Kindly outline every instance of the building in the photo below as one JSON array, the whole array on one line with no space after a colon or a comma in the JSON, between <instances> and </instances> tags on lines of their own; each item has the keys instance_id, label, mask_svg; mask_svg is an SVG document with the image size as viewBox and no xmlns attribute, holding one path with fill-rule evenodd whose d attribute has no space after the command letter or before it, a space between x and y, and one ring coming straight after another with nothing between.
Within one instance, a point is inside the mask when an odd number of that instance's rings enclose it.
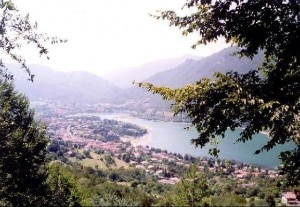
<instances>
[{"instance_id":1,"label":"building","mask_svg":"<svg viewBox=\"0 0 300 207\"><path fill-rule=\"evenodd\" d=\"M300 203L297 199L296 194L293 192L286 192L282 194L281 201L283 204L294 205L299 205Z\"/></svg>"}]
</instances>

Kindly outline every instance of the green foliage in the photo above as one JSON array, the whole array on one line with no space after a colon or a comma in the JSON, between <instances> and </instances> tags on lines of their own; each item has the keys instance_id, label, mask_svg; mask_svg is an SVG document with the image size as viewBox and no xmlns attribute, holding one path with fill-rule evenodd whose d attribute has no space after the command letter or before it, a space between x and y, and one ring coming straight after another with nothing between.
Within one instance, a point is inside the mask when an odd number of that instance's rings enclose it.
<instances>
[{"instance_id":1,"label":"green foliage","mask_svg":"<svg viewBox=\"0 0 300 207\"><path fill-rule=\"evenodd\" d=\"M241 196L230 193L227 193L221 196L212 196L211 199L211 205L214 206L246 206L247 202L246 199Z\"/></svg>"},{"instance_id":2,"label":"green foliage","mask_svg":"<svg viewBox=\"0 0 300 207\"><path fill-rule=\"evenodd\" d=\"M90 151L89 150L85 150L84 149L83 154L85 157L86 158L91 158Z\"/></svg>"},{"instance_id":3,"label":"green foliage","mask_svg":"<svg viewBox=\"0 0 300 207\"><path fill-rule=\"evenodd\" d=\"M183 206L189 206L191 207L196 206L203 205L203 198L208 197L209 195L208 188L208 184L206 179L204 175L197 170L197 166L195 165L191 165L188 170L186 177L182 178L182 179L177 188L177 192L175 197L174 200L176 205Z\"/></svg>"},{"instance_id":4,"label":"green foliage","mask_svg":"<svg viewBox=\"0 0 300 207\"><path fill-rule=\"evenodd\" d=\"M33 110L29 109L29 102L24 96L16 92L11 84L5 81L0 80L0 201L6 205L19 206L34 206L45 205L47 189L45 184L46 178L45 158L46 154L46 147L48 140L45 133L45 128L34 120L34 114Z\"/></svg>"},{"instance_id":5,"label":"green foliage","mask_svg":"<svg viewBox=\"0 0 300 207\"><path fill-rule=\"evenodd\" d=\"M105 153L104 158L105 163L108 167L112 165L116 165L115 161L111 155L110 154L106 154Z\"/></svg>"},{"instance_id":6,"label":"green foliage","mask_svg":"<svg viewBox=\"0 0 300 207\"><path fill-rule=\"evenodd\" d=\"M194 32L199 32L201 38L194 47L198 44L206 44L222 37L229 43L242 47L238 54L252 58L259 50L263 50L265 59L262 65L259 69L263 76L259 74L255 68L247 73L230 72L225 74L216 73L214 79L203 79L194 84L177 89L172 89L164 87L156 87L149 83L138 83L139 86L145 88L155 94L160 94L165 100L173 101L172 108L175 114L186 113L199 133L198 138L191 140L194 145L202 147L210 143L215 146L219 143L218 138L223 137L227 128L233 130L239 127L244 127L243 132L235 140L244 142L251 140L253 135L263 130L269 130L269 141L254 153L259 153L263 150L267 151L279 144L283 144L287 142L293 142L296 146L294 150L281 153L280 157L282 161L282 173L287 175L286 181L291 185L297 185L300 179L300 118L299 114L300 104L300 67L299 38L300 30L298 17L300 6L296 1L279 1L257 0L252 1L232 0L219 0L215 1L189 0L184 6L190 8L191 13L185 16L179 16L173 11L164 11L155 17L168 20L170 24L183 29L184 35ZM217 147L213 147L209 152L217 157L219 151Z\"/></svg>"},{"instance_id":7,"label":"green foliage","mask_svg":"<svg viewBox=\"0 0 300 207\"><path fill-rule=\"evenodd\" d=\"M97 192L98 192L96 196L92 198L93 202L93 205L102 206L141 206L144 199L149 198L141 191L137 189L133 189L126 186L121 186L116 184L110 183L104 183L98 187Z\"/></svg>"},{"instance_id":8,"label":"green foliage","mask_svg":"<svg viewBox=\"0 0 300 207\"><path fill-rule=\"evenodd\" d=\"M122 161L123 159L126 163L130 163L130 154L128 153L124 153L122 156Z\"/></svg>"},{"instance_id":9,"label":"green foliage","mask_svg":"<svg viewBox=\"0 0 300 207\"><path fill-rule=\"evenodd\" d=\"M54 163L49 165L49 175L47 181L49 188L50 186L51 193L52 191L50 205L53 206L81 206L82 199L80 190L78 185L75 180L73 175L68 171L59 163Z\"/></svg>"},{"instance_id":10,"label":"green foliage","mask_svg":"<svg viewBox=\"0 0 300 207\"><path fill-rule=\"evenodd\" d=\"M265 199L268 204L269 207L273 207L276 206L276 201L274 200L274 196L273 196L269 194L270 195L267 195Z\"/></svg>"},{"instance_id":11,"label":"green foliage","mask_svg":"<svg viewBox=\"0 0 300 207\"><path fill-rule=\"evenodd\" d=\"M133 200L126 199L117 197L115 194L106 194L102 195L98 195L98 196L94 198L93 202L93 206L138 206L139 203Z\"/></svg>"},{"instance_id":12,"label":"green foliage","mask_svg":"<svg viewBox=\"0 0 300 207\"><path fill-rule=\"evenodd\" d=\"M49 175L47 181L51 191L51 198L48 205L57 206L135 206L141 206L143 203L152 202L152 198L138 186L133 187L129 187L132 181L141 184L139 176L145 177L145 174L141 175L138 169L116 169L102 170L89 167L84 167L77 163L64 164L59 161L55 161L49 165ZM125 185L120 185L116 182L112 182L109 180L119 181L120 183L122 180ZM112 178L112 176L116 176L116 178Z\"/></svg>"}]
</instances>

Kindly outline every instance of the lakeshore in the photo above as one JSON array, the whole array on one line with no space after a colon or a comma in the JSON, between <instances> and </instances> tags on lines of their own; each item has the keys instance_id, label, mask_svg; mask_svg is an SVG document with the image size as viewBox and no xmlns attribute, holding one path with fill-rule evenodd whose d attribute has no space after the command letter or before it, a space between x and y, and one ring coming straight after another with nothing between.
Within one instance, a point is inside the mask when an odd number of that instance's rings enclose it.
<instances>
[{"instance_id":1,"label":"lakeshore","mask_svg":"<svg viewBox=\"0 0 300 207\"><path fill-rule=\"evenodd\" d=\"M153 139L153 138L150 133L148 133L140 137L132 137L126 136L120 137L120 140L124 142L129 142L132 144L130 145L137 146L141 145L143 146L148 144L146 143L150 143Z\"/></svg>"},{"instance_id":2,"label":"lakeshore","mask_svg":"<svg viewBox=\"0 0 300 207\"><path fill-rule=\"evenodd\" d=\"M187 123L167 122L140 119L126 114L93 114L102 118L103 119L114 119L135 124L148 130L148 134L139 138L126 139L134 145L147 145L150 147L158 148L172 152L183 154L189 154L193 156L210 157L208 153L209 149L214 146L208 145L202 148L196 147L189 141L192 139L198 137L198 133L195 129L191 128L189 130L185 130L184 128L191 125ZM292 149L294 146L290 143L283 145L279 145L268 152L264 151L257 155L253 153L265 145L269 139L268 132L264 131L258 134L254 135L252 140L250 140L246 143L236 142L237 138L239 138L242 128L240 128L233 131L227 130L225 134L225 140L218 136L218 139L221 143L217 146L220 150L219 157L221 159L233 159L240 162L253 164L264 167L275 169L280 163L279 157L280 152Z\"/></svg>"},{"instance_id":3,"label":"lakeshore","mask_svg":"<svg viewBox=\"0 0 300 207\"><path fill-rule=\"evenodd\" d=\"M92 113L79 113L70 116L90 116L99 117L101 120L106 119L111 119L134 124L147 129L147 134L138 138L132 138L124 137L121 139L128 141L133 145L139 145L157 148L175 153L179 153L183 155L187 154L198 157L211 157L208 153L210 148L215 146L208 145L202 148L196 147L191 143L191 139L198 138L198 133L193 127L188 130L183 129L191 125L187 123L171 122L165 122L161 121L140 119L125 113L114 113L110 114ZM261 133L254 135L252 140L247 141L247 143L236 142L242 131L242 127L233 131L227 130L225 134L225 138L217 137L220 142L218 146L220 150L219 157L221 159L235 160L239 162L254 164L258 166L275 169L280 163L279 156L280 152L290 150L294 148L291 142L283 145L279 145L267 152L264 151L257 155L254 154L255 151L261 149L267 142L269 138L266 133Z\"/></svg>"}]
</instances>

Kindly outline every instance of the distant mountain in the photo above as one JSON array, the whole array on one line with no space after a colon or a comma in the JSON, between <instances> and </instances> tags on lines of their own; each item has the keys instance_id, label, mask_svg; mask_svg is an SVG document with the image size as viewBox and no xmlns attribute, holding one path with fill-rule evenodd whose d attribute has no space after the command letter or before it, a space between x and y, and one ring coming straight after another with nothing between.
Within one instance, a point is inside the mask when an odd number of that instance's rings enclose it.
<instances>
[{"instance_id":1,"label":"distant mountain","mask_svg":"<svg viewBox=\"0 0 300 207\"><path fill-rule=\"evenodd\" d=\"M240 58L237 56L233 56L234 51L235 53L239 49L235 47L231 47L225 49L210 56L204 58L200 60L188 60L183 63L175 68L157 74L144 81L150 82L157 85L163 85L171 87L179 87L196 82L202 78L212 78L215 72L220 72L225 73L231 71L237 71L241 73L245 73L252 69L256 69L261 64L262 60L262 53L260 53L253 58L252 60L246 57Z\"/></svg>"},{"instance_id":2,"label":"distant mountain","mask_svg":"<svg viewBox=\"0 0 300 207\"><path fill-rule=\"evenodd\" d=\"M168 70L158 73L151 77L147 79L143 80L143 82L149 82L155 85L160 86L177 87L181 87L187 84L192 84L201 79L202 78L212 78L215 72L220 72L225 73L231 71L237 71L241 73L245 73L251 69L255 69L262 64L263 55L262 52L255 56L252 60L245 57L241 58L231 55L239 49L235 47L230 47L225 49L210 56L203 58L199 60L187 60L183 63L172 69ZM153 94L148 92L143 89L137 87L133 87L127 90L127 94L132 98L140 101L145 100L149 100L149 105L154 105L156 106L161 104L161 97L154 97Z\"/></svg>"},{"instance_id":3,"label":"distant mountain","mask_svg":"<svg viewBox=\"0 0 300 207\"><path fill-rule=\"evenodd\" d=\"M35 75L33 83L27 80L29 76L24 72L23 72L14 65L9 66L15 77L15 84L17 89L27 95L31 100L40 101L58 101L68 103L87 103L91 104L96 103L118 103L124 101L124 96L122 90L110 82L90 73L81 71L69 72L63 72L55 71L48 67L37 65L29 65L31 72Z\"/></svg>"},{"instance_id":4,"label":"distant mountain","mask_svg":"<svg viewBox=\"0 0 300 207\"><path fill-rule=\"evenodd\" d=\"M15 84L17 89L27 95L31 100L38 101L58 101L68 103L86 103L90 104L99 103L122 103L127 102L129 106L133 108L146 107L152 107L169 108L169 103L162 101L160 95L154 95L136 86L123 90L112 83L100 77L87 72L80 71L74 72L59 72L43 66L35 65L29 65L32 72L35 76L33 83L27 81L28 75L16 68L16 65L10 65L9 67L15 75ZM227 48L208 57L200 59L185 59L188 57L183 57L180 61L174 58L172 63L171 59L150 63L140 67L131 70L128 74L123 76L123 81L127 80L131 84L131 80L150 82L159 86L180 87L186 84L191 84L205 77L211 78L215 72L239 71L241 74L258 67L262 61L262 53L260 53L251 60L251 59L232 56L233 52L237 51L237 48ZM155 70L159 72L149 77ZM184 60L186 61L178 65L177 63ZM146 79L141 78L146 77Z\"/></svg>"},{"instance_id":5,"label":"distant mountain","mask_svg":"<svg viewBox=\"0 0 300 207\"><path fill-rule=\"evenodd\" d=\"M132 82L133 80L137 81L141 81L147 79L156 74L160 72L174 68L187 60L191 59L192 60L198 60L202 58L202 57L191 55L187 55L175 58L171 58L150 62L137 67L130 68L126 68L118 70L104 76L105 78L118 86L122 88L128 88L132 86Z\"/></svg>"}]
</instances>

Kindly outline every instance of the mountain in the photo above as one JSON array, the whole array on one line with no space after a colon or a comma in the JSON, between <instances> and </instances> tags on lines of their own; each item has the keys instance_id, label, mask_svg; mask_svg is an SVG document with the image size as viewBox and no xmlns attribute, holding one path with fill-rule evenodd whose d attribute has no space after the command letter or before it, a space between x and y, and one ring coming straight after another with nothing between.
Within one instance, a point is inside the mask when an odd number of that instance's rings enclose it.
<instances>
[{"instance_id":1,"label":"mountain","mask_svg":"<svg viewBox=\"0 0 300 207\"><path fill-rule=\"evenodd\" d=\"M35 75L34 82L27 81L28 75L14 65L10 65L9 68L14 75L16 88L27 95L31 100L38 101L58 101L68 103L87 103L91 104L96 103L118 103L124 101L124 96L122 90L110 82L90 73L82 71L68 72L60 72L44 66L36 65L29 65L31 72Z\"/></svg>"},{"instance_id":2,"label":"mountain","mask_svg":"<svg viewBox=\"0 0 300 207\"><path fill-rule=\"evenodd\" d=\"M15 76L16 88L27 95L31 100L38 101L58 101L68 103L86 103L90 104L99 103L123 103L127 101L131 107L158 107L169 108L169 103L161 100L161 96L150 93L136 86L123 90L112 83L100 77L87 72L80 71L70 72L59 72L47 67L36 65L28 65L35 76L34 82L27 81L28 76L25 72L21 72L15 65L8 66ZM177 66L178 58L172 63L171 59L149 63L128 71L127 77L124 75L123 79L131 77L130 84L132 80L150 82L158 86L179 87L194 83L204 77L211 78L215 72L227 72L233 70L243 73L255 68L261 64L263 56L261 52L252 59L244 58L240 58L232 55L238 48L227 48L206 58L198 59L188 59L181 57L186 60ZM161 71L149 77L155 71ZM148 77L142 80L141 77ZM171 64L176 65L172 68Z\"/></svg>"},{"instance_id":3,"label":"mountain","mask_svg":"<svg viewBox=\"0 0 300 207\"><path fill-rule=\"evenodd\" d=\"M138 81L142 81L149 78L157 73L165 71L175 67L181 64L185 61L189 59L199 60L202 57L191 55L187 55L175 58L171 58L150 62L137 67L120 69L120 70L112 72L111 73L104 76L103 77L108 80L120 87L126 89L124 88L128 88L132 86L132 82L133 80Z\"/></svg>"},{"instance_id":4,"label":"mountain","mask_svg":"<svg viewBox=\"0 0 300 207\"><path fill-rule=\"evenodd\" d=\"M170 87L181 87L185 85L194 83L202 78L212 78L215 72L219 72L224 73L232 71L237 71L240 73L245 73L252 69L256 69L261 64L263 56L261 52L252 59L244 57L240 58L232 54L239 50L235 47L230 47L200 60L188 60L183 63L175 68L157 74L144 81L150 82L156 85L162 85Z\"/></svg>"},{"instance_id":5,"label":"mountain","mask_svg":"<svg viewBox=\"0 0 300 207\"><path fill-rule=\"evenodd\" d=\"M246 58L247 57L240 58L237 56L233 56L233 53L238 51L238 48L234 47L230 47L225 49L210 56L203 58L199 60L187 60L183 63L174 68L158 73L147 79L143 80L143 82L149 82L155 85L160 86L166 86L175 88L177 87L181 87L187 84L192 84L199 80L203 78L213 78L213 74L216 72L220 72L225 73L231 71L237 71L241 73L245 73L252 69L256 69L262 62L263 56L262 51L252 59ZM133 87L127 90L128 96L139 101L145 100L149 100L149 105L157 106L161 104L161 98L157 96L153 96L153 94L148 92L143 89L137 87Z\"/></svg>"}]
</instances>

